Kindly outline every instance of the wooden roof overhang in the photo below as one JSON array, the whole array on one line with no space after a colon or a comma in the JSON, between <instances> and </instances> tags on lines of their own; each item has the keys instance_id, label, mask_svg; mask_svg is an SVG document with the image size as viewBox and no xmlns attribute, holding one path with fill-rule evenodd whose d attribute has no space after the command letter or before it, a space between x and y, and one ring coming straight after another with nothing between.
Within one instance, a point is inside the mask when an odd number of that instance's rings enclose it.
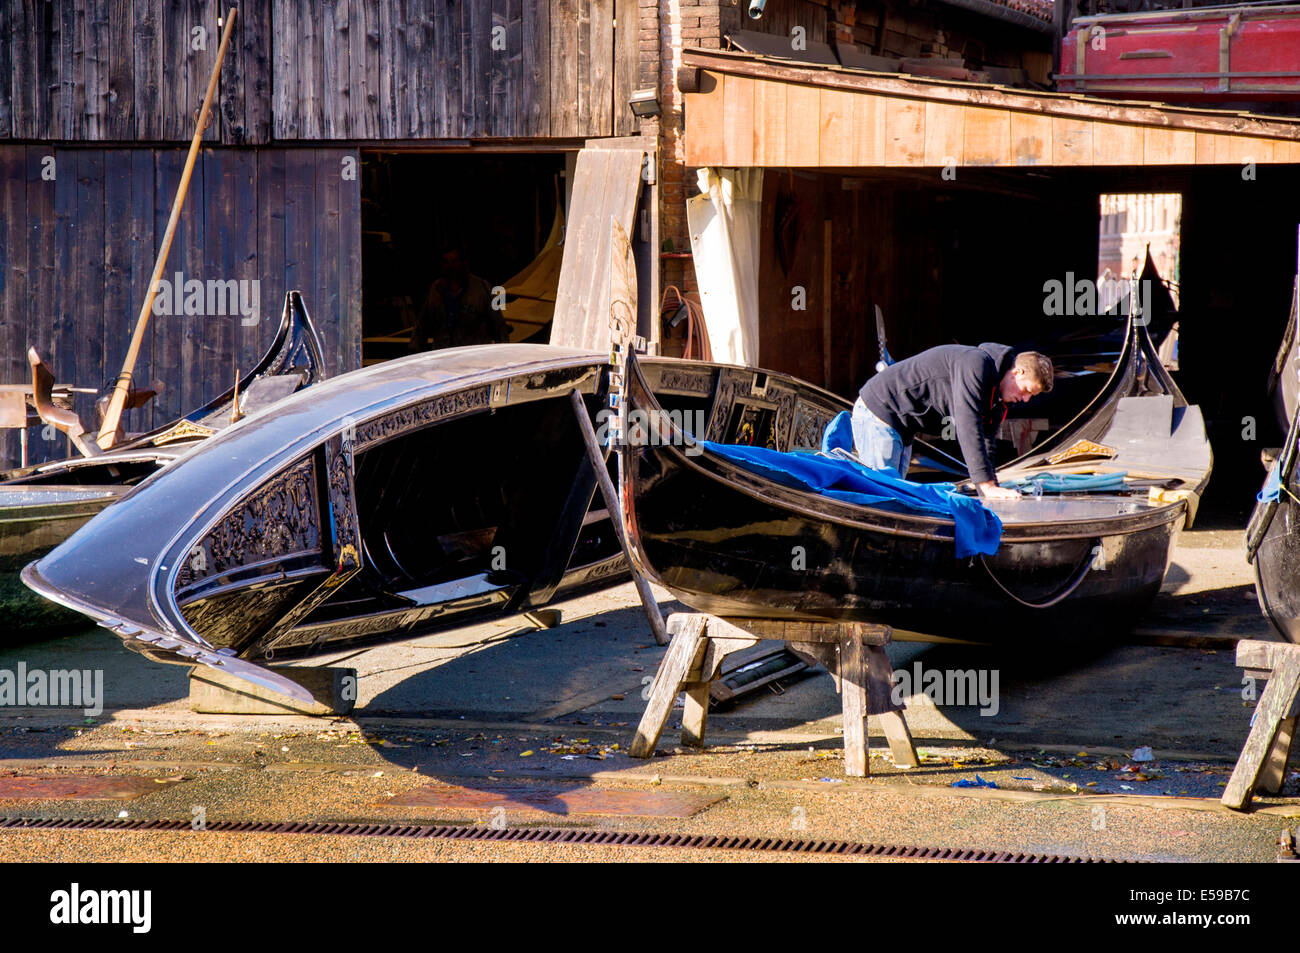
<instances>
[{"instance_id":1,"label":"wooden roof overhang","mask_svg":"<svg viewBox=\"0 0 1300 953\"><path fill-rule=\"evenodd\" d=\"M1183 166L1300 163L1300 119L1136 102L1102 100L1077 94L1046 93L1001 86L812 65L727 51L685 50L682 65L696 71L693 92L687 78L685 156L687 166L825 168L959 166L1020 167Z\"/></svg>"}]
</instances>

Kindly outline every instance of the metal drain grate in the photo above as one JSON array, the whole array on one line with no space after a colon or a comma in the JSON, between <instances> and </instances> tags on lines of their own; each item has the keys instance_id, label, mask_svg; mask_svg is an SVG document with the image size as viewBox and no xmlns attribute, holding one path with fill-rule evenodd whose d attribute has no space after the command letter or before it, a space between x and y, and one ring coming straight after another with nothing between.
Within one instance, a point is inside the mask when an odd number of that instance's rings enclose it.
<instances>
[{"instance_id":1,"label":"metal drain grate","mask_svg":"<svg viewBox=\"0 0 1300 953\"><path fill-rule=\"evenodd\" d=\"M295 834L544 843L603 846L687 848L701 850L757 851L985 863L1118 863L1129 862L1102 858L970 849L870 844L843 841L811 840L654 832L650 833L552 828L516 828L498 829L480 826L422 825L309 822L243 822L213 821L206 824L203 832ZM194 830L188 820L163 820L0 817L0 829L45 830L163 831L186 832Z\"/></svg>"}]
</instances>

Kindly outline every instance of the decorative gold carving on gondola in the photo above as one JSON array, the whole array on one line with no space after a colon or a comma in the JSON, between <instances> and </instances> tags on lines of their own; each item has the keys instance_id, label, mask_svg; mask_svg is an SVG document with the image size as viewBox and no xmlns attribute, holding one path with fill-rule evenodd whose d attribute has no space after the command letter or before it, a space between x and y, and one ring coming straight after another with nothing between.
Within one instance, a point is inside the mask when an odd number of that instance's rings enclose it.
<instances>
[{"instance_id":1,"label":"decorative gold carving on gondola","mask_svg":"<svg viewBox=\"0 0 1300 953\"><path fill-rule=\"evenodd\" d=\"M222 575L232 569L290 555L319 553L321 545L314 456L305 459L267 481L222 518L184 559L176 578L176 586L179 591L203 579Z\"/></svg>"},{"instance_id":2,"label":"decorative gold carving on gondola","mask_svg":"<svg viewBox=\"0 0 1300 953\"><path fill-rule=\"evenodd\" d=\"M362 450L374 444L461 414L488 409L490 402L490 387L486 385L433 398L386 414L356 427L355 450Z\"/></svg>"},{"instance_id":3,"label":"decorative gold carving on gondola","mask_svg":"<svg viewBox=\"0 0 1300 953\"><path fill-rule=\"evenodd\" d=\"M215 430L192 422L188 420L182 419L153 438L152 443L156 446L161 446L169 443L200 438L205 438L214 434Z\"/></svg>"}]
</instances>

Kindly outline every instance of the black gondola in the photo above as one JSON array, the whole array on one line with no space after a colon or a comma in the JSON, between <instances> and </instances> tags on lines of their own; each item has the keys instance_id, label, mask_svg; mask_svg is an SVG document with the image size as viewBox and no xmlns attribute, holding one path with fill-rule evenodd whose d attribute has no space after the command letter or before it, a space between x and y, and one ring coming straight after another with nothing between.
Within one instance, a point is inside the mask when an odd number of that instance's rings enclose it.
<instances>
[{"instance_id":1,"label":"black gondola","mask_svg":"<svg viewBox=\"0 0 1300 953\"><path fill-rule=\"evenodd\" d=\"M274 413L260 415L218 434L144 483L22 574L25 582L40 593L101 623L133 649L157 661L211 665L301 698L301 690L257 663L337 651L341 647L410 639L422 633L533 610L562 597L624 580L628 570L608 515L595 496L597 483L570 395L579 392L592 419L604 405L608 365L602 354L540 345L502 344L435 350L344 374L282 401Z\"/></svg>"},{"instance_id":2,"label":"black gondola","mask_svg":"<svg viewBox=\"0 0 1300 953\"><path fill-rule=\"evenodd\" d=\"M1177 532L1192 516L1211 469L1211 453L1199 407L1189 405L1163 367L1139 319L1130 321L1116 368L1103 389L1071 423L1030 452L997 471L1001 482L1041 474L1127 472L1124 491L990 502L1005 527L996 555L957 559L952 520L855 505L775 482L698 445L661 412L655 393L691 393L708 411L707 439L720 443L755 442L782 451L817 448L826 424L849 404L833 395L781 374L735 367L712 367L652 359L629 359L625 397L627 413L645 427L621 452L621 488L629 543L638 569L693 609L727 617L809 620L853 620L891 624L903 637L988 642L1090 633L1101 639L1130 625L1161 586Z\"/></svg>"},{"instance_id":3,"label":"black gondola","mask_svg":"<svg viewBox=\"0 0 1300 953\"><path fill-rule=\"evenodd\" d=\"M101 511L206 438L230 426L235 419L252 414L326 376L319 339L298 291L288 292L275 338L258 364L236 385L191 413L97 455L75 457L0 473L0 628L7 634L73 621L76 617L33 597L18 579L23 566L53 549ZM37 404L46 402L43 393L41 371L37 370Z\"/></svg>"},{"instance_id":4,"label":"black gondola","mask_svg":"<svg viewBox=\"0 0 1300 953\"><path fill-rule=\"evenodd\" d=\"M1297 503L1300 487L1297 483L1297 459L1300 454L1300 415L1297 411L1297 394L1300 390L1300 363L1296 356L1297 310L1293 295L1291 315L1270 378L1270 392L1286 433L1285 441L1271 470L1248 523L1245 542L1247 560L1253 564L1257 595L1262 612L1278 633L1291 642L1300 642L1300 541L1300 510Z\"/></svg>"}]
</instances>

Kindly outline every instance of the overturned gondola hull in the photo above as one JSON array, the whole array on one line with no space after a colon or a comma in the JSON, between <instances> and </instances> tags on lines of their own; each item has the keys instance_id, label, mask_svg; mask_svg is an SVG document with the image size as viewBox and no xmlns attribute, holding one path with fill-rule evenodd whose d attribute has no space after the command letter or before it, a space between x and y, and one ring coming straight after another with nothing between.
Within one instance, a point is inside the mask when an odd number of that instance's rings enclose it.
<instances>
[{"instance_id":1,"label":"overturned gondola hull","mask_svg":"<svg viewBox=\"0 0 1300 953\"><path fill-rule=\"evenodd\" d=\"M92 521L71 539L23 572L29 587L100 622L135 650L159 661L212 665L295 696L300 690L263 666L269 661L411 638L425 632L526 612L561 598L625 579L627 568L606 512L596 503L596 471L587 456L571 394L580 393L587 414L599 425L608 369L605 359L590 352L523 344L468 347L429 352L346 374L283 401L276 410L211 438Z\"/></svg>"},{"instance_id":2,"label":"overturned gondola hull","mask_svg":"<svg viewBox=\"0 0 1300 953\"><path fill-rule=\"evenodd\" d=\"M34 633L52 626L75 623L81 618L33 595L18 578L23 567L68 539L93 517L206 438L231 425L241 415L252 414L326 377L319 339L298 291L287 293L279 328L264 356L239 384L183 417L132 439L105 453L93 457L79 456L0 474L0 633Z\"/></svg>"},{"instance_id":3,"label":"overturned gondola hull","mask_svg":"<svg viewBox=\"0 0 1300 953\"><path fill-rule=\"evenodd\" d=\"M632 359L627 377L627 409L652 423L653 439L631 440L622 451L623 516L638 569L695 609L723 616L807 620L852 620L887 624L914 638L991 642L1055 638L1072 633L1105 636L1128 626L1160 589L1175 538L1209 477L1210 452L1199 410L1188 405L1163 369L1143 329L1131 322L1118 366L1102 392L1069 426L1031 453L999 471L1000 479L1070 470L1045 459L1084 440L1115 447L1118 454L1091 469L1140 471L1169 495L1153 501L1145 485L1140 495L1115 494L991 503L1005 525L997 555L958 560L954 553L954 524L947 520L855 505L781 485L705 450L663 421L654 397L654 380L667 369L661 361ZM698 372L697 388L710 401L708 440L738 443L739 426L762 435L773 450L815 448L825 422L849 404L806 384L781 375L737 368Z\"/></svg>"}]
</instances>

